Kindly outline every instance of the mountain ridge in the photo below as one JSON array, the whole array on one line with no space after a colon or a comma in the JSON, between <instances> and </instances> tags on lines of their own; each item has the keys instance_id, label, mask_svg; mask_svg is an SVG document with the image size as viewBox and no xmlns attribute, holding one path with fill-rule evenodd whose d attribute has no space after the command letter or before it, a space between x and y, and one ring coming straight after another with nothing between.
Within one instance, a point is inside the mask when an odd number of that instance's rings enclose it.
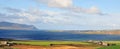
<instances>
[{"instance_id":1,"label":"mountain ridge","mask_svg":"<svg viewBox=\"0 0 120 49\"><path fill-rule=\"evenodd\" d=\"M22 24L9 22L0 22L0 29L11 30L38 30L35 26L31 25Z\"/></svg>"}]
</instances>

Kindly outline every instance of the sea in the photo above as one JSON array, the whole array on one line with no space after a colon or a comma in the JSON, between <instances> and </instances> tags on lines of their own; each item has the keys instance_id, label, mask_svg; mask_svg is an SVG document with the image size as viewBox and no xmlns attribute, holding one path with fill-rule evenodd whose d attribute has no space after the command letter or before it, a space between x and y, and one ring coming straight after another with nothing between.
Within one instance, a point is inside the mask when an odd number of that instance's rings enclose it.
<instances>
[{"instance_id":1,"label":"sea","mask_svg":"<svg viewBox=\"0 0 120 49\"><path fill-rule=\"evenodd\" d=\"M53 31L39 30L0 30L0 38L6 38L20 40L66 40L70 41L68 40L73 41L79 41L94 40L113 40L111 41L116 40L114 41L119 40L120 40L120 35L112 35L98 34L78 34L67 32L57 32Z\"/></svg>"}]
</instances>

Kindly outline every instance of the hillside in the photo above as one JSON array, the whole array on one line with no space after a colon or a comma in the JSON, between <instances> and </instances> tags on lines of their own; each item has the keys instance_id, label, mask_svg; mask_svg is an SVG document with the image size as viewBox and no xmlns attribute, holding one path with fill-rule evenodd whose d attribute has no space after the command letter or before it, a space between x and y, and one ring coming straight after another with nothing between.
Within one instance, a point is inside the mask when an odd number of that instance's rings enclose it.
<instances>
[{"instance_id":1,"label":"hillside","mask_svg":"<svg viewBox=\"0 0 120 49\"><path fill-rule=\"evenodd\" d=\"M35 26L31 25L21 24L8 22L0 22L0 29L1 29L14 30L37 30L37 28Z\"/></svg>"}]
</instances>

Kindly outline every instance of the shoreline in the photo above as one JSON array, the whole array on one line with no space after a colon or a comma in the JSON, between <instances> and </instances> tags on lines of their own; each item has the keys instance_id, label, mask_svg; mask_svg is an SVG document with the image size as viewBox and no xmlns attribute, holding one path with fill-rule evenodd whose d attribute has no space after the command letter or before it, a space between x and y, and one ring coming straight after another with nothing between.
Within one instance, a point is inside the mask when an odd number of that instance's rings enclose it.
<instances>
[{"instance_id":1,"label":"shoreline","mask_svg":"<svg viewBox=\"0 0 120 49\"><path fill-rule=\"evenodd\" d=\"M28 40L26 39L26 40L22 40L22 39L13 39L13 38L0 38L0 40L5 40L5 41L81 41L81 42L84 42L84 41L89 41L89 40ZM120 41L120 40L93 40L93 41ZM92 39L91 39L92 40Z\"/></svg>"}]
</instances>

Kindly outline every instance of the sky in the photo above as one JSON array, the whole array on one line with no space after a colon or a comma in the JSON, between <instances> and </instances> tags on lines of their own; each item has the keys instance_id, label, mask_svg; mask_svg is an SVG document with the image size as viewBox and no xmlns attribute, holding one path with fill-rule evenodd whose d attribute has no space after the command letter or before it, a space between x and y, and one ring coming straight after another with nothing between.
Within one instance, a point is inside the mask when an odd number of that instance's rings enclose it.
<instances>
[{"instance_id":1,"label":"sky","mask_svg":"<svg viewBox=\"0 0 120 49\"><path fill-rule=\"evenodd\" d=\"M4 21L9 22L24 24L33 25L38 28L42 30L103 30L108 29L106 30L111 29L120 29L120 0L0 0L0 22Z\"/></svg>"}]
</instances>

